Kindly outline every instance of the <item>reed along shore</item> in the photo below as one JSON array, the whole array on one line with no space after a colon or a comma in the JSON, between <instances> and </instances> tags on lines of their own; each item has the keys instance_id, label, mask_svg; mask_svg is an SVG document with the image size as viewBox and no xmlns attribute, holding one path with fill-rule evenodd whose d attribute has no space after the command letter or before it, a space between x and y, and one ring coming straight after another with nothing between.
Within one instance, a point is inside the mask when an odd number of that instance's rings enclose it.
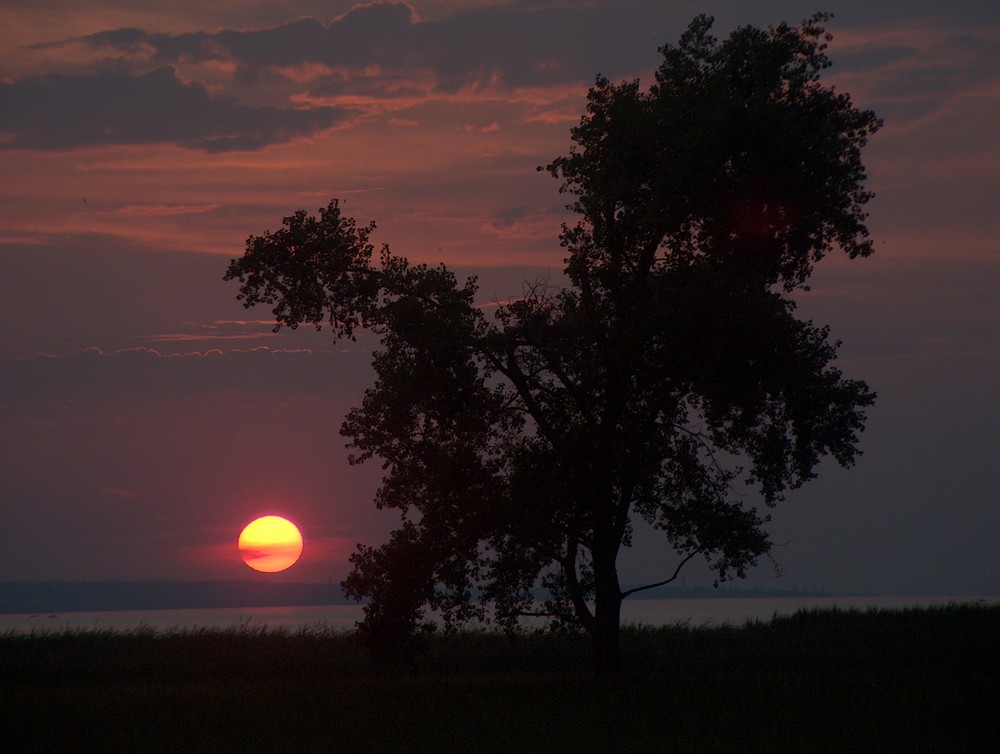
<instances>
[{"instance_id":1,"label":"reed along shore","mask_svg":"<svg viewBox=\"0 0 1000 754\"><path fill-rule=\"evenodd\" d=\"M812 611L739 626L627 626L622 640L628 670L620 683L605 686L591 681L587 637L526 632L511 637L483 630L429 636L427 653L406 668L373 667L350 633L317 627L292 632L245 624L226 630L67 631L0 634L0 738L18 752L83 751L590 752L714 752L975 751L1000 739L1000 605L958 605L895 611Z\"/></svg>"}]
</instances>

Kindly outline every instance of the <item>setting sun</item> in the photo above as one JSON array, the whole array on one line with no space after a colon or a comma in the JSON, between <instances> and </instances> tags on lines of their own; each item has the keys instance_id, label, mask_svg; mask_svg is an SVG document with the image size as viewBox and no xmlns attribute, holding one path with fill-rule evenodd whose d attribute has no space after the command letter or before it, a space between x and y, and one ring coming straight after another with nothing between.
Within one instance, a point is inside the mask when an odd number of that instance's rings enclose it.
<instances>
[{"instance_id":1,"label":"setting sun","mask_svg":"<svg viewBox=\"0 0 1000 754\"><path fill-rule=\"evenodd\" d=\"M238 538L238 548L245 563L254 570L267 573L273 573L285 570L297 562L303 550L303 539L300 531L294 523L282 517L270 515L255 519L244 527Z\"/></svg>"}]
</instances>

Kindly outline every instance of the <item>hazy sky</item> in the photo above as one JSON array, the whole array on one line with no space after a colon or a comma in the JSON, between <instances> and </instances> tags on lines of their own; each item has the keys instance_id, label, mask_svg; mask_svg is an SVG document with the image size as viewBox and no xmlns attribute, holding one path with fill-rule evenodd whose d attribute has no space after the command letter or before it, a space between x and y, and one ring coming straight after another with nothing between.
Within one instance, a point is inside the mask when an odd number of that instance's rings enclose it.
<instances>
[{"instance_id":1,"label":"hazy sky","mask_svg":"<svg viewBox=\"0 0 1000 754\"><path fill-rule=\"evenodd\" d=\"M778 2L414 0L414 4L328 1L3 0L0 29L0 580L251 578L235 547L240 527L256 515L281 512L301 524L307 545L301 563L277 578L312 582L343 578L355 542L379 543L397 519L370 504L381 469L348 466L339 422L368 384L371 342L333 346L324 332L271 333L267 310L243 311L222 275L249 235L275 229L297 208L314 211L335 196L361 222L378 221L377 241L416 261L439 262L481 274L483 302L519 293L521 281L561 269L558 229L565 216L555 181L534 169L566 151L594 75L651 80L661 43L674 42L695 14L712 13L720 37L738 25L801 21L819 9L833 11L830 81L886 120L867 150L876 256L852 262L831 257L821 265L799 309L843 340L841 368L878 391L858 466L847 472L831 465L775 512L774 530L782 579L764 562L750 583L883 593L1000 594L1000 241L1000 8L983 0ZM624 581L662 578L674 558L642 536L621 567Z\"/></svg>"}]
</instances>

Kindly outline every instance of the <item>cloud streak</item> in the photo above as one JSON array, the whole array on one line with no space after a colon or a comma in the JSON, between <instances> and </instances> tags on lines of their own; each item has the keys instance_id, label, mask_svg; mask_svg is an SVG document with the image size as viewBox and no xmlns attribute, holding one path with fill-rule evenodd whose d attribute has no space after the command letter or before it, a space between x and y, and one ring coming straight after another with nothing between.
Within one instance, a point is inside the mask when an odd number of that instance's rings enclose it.
<instances>
[{"instance_id":1,"label":"cloud streak","mask_svg":"<svg viewBox=\"0 0 1000 754\"><path fill-rule=\"evenodd\" d=\"M219 209L221 205L217 204L189 205L166 205L162 204L150 205L140 205L130 204L115 210L112 214L123 216L137 216L141 217L158 216L172 216L209 213Z\"/></svg>"},{"instance_id":2,"label":"cloud streak","mask_svg":"<svg viewBox=\"0 0 1000 754\"><path fill-rule=\"evenodd\" d=\"M233 100L213 97L202 84L181 82L173 68L162 67L135 77L116 72L76 76L57 74L28 78L16 83L0 84L0 149L69 150L77 147L110 144L174 143L203 152L252 151L329 129L347 118L345 109L324 106L307 110L270 107L248 107Z\"/></svg>"},{"instance_id":3,"label":"cloud streak","mask_svg":"<svg viewBox=\"0 0 1000 754\"><path fill-rule=\"evenodd\" d=\"M655 6L647 3L620 3L627 7L511 5L476 9L433 21L421 21L411 6L401 2L376 2L359 5L327 23L309 17L271 28L176 34L148 33L136 28L116 29L44 46L48 48L81 45L99 59L137 67L169 65L188 66L213 66L218 70L230 70L244 77L258 77L265 71L299 83L328 78L330 85L353 75L384 92L391 92L401 80L414 79L423 73L432 72L437 87L448 92L462 89L472 82L498 75L511 86L575 80L580 76L580 63L613 48L621 32L635 22L634 15L656 15ZM604 60L622 59L622 49L615 56L603 55ZM634 18L621 18L628 11Z\"/></svg>"},{"instance_id":4,"label":"cloud streak","mask_svg":"<svg viewBox=\"0 0 1000 754\"><path fill-rule=\"evenodd\" d=\"M0 148L55 150L90 145L168 142L207 152L254 150L357 121L367 115L398 111L431 101L506 101L531 108L526 118L550 120L570 95L578 99L601 61L614 61L610 75L632 72L654 65L657 39L639 51L632 45L622 46L628 24L614 7L532 8L518 4L477 9L434 21L422 21L407 3L376 2L356 7L326 24L310 17L272 28L171 34L132 28L113 29L62 41L31 45L28 50L48 53L74 51L72 70L10 79L0 86ZM637 2L632 14L662 15L651 6Z\"/></svg>"}]
</instances>

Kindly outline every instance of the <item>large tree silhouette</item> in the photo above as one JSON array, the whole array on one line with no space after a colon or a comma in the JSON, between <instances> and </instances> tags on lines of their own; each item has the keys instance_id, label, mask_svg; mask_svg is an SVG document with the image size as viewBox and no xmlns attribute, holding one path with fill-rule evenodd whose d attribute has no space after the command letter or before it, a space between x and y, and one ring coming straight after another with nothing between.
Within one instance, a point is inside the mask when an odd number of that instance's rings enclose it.
<instances>
[{"instance_id":1,"label":"large tree silhouette","mask_svg":"<svg viewBox=\"0 0 1000 754\"><path fill-rule=\"evenodd\" d=\"M667 45L652 87L597 78L569 153L544 168L560 181L578 220L562 232L569 286L554 289L541 280L489 317L475 303L476 279L460 282L443 266L416 265L368 243L371 230L342 215L336 200L313 217L300 210L279 231L248 239L245 256L232 261L225 278L239 280L245 306L272 305L279 327L311 323L344 338L365 327L382 337L374 362L377 380L342 426L355 463L380 458L386 473L375 504L402 512L400 528L381 547L358 546L345 590L366 603L360 635L390 657L408 651L425 608L438 610L450 624L490 616L506 627L537 611L590 632L597 675L620 672L619 630L621 601L630 594L670 581L694 558L704 558L720 580L741 576L771 549L767 509L813 476L822 456L851 466L872 394L863 382L846 379L833 364L837 351L825 328L797 319L789 294L805 286L815 263L836 248L853 257L870 255L860 150L881 122L819 79L827 66L825 15L819 14L797 26L741 27L721 42L710 35L712 18L696 17L676 46ZM623 591L616 565L636 526L652 526L676 554L678 564L654 583Z\"/></svg>"}]
</instances>

